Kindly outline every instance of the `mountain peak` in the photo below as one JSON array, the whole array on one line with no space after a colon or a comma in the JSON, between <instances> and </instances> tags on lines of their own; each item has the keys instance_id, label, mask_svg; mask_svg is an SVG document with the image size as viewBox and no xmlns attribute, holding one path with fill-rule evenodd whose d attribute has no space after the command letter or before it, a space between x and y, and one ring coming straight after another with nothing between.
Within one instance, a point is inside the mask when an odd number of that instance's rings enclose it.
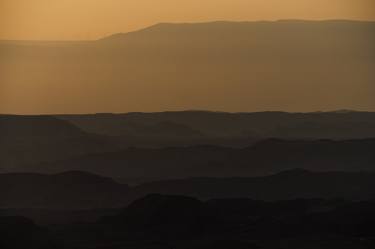
<instances>
[{"instance_id":1,"label":"mountain peak","mask_svg":"<svg viewBox=\"0 0 375 249\"><path fill-rule=\"evenodd\" d=\"M292 19L279 19L281 20L269 21L265 20L255 21L233 21L221 20L206 22L181 22L177 23L169 22L162 22L137 30L131 32L123 33L118 33L105 37L99 40L116 40L120 38L124 38L129 35L140 34L151 32L170 31L177 30L182 31L186 28L192 28L203 29L206 31L210 31L210 29L235 29L241 27L245 28L249 27L264 26L285 26L292 25L293 27L297 27L301 24L317 24L315 25L325 24L374 24L375 22L368 21L346 20L333 19L331 20L314 20Z\"/></svg>"}]
</instances>

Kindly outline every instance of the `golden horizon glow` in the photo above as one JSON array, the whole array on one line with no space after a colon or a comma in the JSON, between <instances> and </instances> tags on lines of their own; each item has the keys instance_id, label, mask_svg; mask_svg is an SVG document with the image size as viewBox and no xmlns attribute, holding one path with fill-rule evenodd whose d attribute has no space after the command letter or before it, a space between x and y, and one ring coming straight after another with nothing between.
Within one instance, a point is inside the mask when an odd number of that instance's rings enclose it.
<instances>
[{"instance_id":1,"label":"golden horizon glow","mask_svg":"<svg viewBox=\"0 0 375 249\"><path fill-rule=\"evenodd\" d=\"M194 38L194 34L200 37L200 32L189 34L188 39L173 36L167 37L178 40L165 47L158 42L158 33L151 33L147 36L133 36L135 43L93 43L95 46L71 46L64 43L62 47L45 43L34 46L16 46L11 42L0 42L0 113L27 114L82 113L109 112L113 113L170 111L191 109L236 112L280 110L294 112L322 111L348 109L375 111L375 78L374 67L375 37L372 31L374 25L348 25L336 30L330 26L329 33L315 29L304 32L287 31L277 32L267 40L260 35L258 42L248 42L260 33L251 33L244 41L241 34L223 29L222 42L216 43L217 39L206 43ZM118 33L125 33L161 23L197 23L219 21L270 21L287 19L318 20L329 20L338 19L375 21L375 0L0 0L0 40L92 40ZM218 53L222 45L228 46ZM210 30L204 30L205 34L210 35Z\"/></svg>"},{"instance_id":2,"label":"golden horizon glow","mask_svg":"<svg viewBox=\"0 0 375 249\"><path fill-rule=\"evenodd\" d=\"M97 39L115 33L133 31L162 22L206 22L222 20L233 21L247 21L293 19L324 20L333 19L367 20L371 21L375 20L375 0L369 0L178 0L96 0L0 0L0 40L88 40Z\"/></svg>"}]
</instances>

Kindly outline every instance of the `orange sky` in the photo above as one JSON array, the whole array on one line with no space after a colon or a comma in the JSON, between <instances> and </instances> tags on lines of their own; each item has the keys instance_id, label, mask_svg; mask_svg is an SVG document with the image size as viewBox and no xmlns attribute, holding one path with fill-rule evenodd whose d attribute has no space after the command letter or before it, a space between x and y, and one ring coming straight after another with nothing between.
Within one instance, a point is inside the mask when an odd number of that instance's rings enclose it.
<instances>
[{"instance_id":1,"label":"orange sky","mask_svg":"<svg viewBox=\"0 0 375 249\"><path fill-rule=\"evenodd\" d=\"M264 20L287 19L348 19L375 20L375 0L0 0L0 39L35 40L77 40L94 39L114 33L131 31L160 22L198 22L218 20Z\"/></svg>"}]
</instances>

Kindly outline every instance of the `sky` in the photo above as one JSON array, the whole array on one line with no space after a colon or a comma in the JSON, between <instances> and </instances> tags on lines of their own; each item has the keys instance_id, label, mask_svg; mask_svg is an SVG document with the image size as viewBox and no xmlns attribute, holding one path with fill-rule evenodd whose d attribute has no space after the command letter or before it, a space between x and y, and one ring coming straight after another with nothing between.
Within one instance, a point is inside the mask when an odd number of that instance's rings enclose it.
<instances>
[{"instance_id":1,"label":"sky","mask_svg":"<svg viewBox=\"0 0 375 249\"><path fill-rule=\"evenodd\" d=\"M5 40L86 40L97 39L115 33L132 31L161 22L202 22L220 20L242 21L263 20L294 19L340 19L375 20L375 0L0 0L0 39Z\"/></svg>"}]
</instances>

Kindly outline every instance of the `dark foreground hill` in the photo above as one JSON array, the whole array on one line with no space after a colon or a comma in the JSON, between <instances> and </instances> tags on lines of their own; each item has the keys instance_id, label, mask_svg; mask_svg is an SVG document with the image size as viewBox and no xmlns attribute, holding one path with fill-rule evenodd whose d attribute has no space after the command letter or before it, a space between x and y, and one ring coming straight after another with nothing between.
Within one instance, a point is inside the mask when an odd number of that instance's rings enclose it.
<instances>
[{"instance_id":1,"label":"dark foreground hill","mask_svg":"<svg viewBox=\"0 0 375 249\"><path fill-rule=\"evenodd\" d=\"M330 140L319 140L315 141L305 140L290 141L277 139L270 139L258 142L252 146L245 148L234 148L211 146L174 147L166 148L131 148L116 152L92 154L52 163L29 165L29 170L40 172L62 172L68 170L80 170L117 178L123 178L125 182L135 179L142 182L151 179L168 179L192 177L225 177L265 175L296 168L301 168L316 171L349 171L374 170L375 160L375 139L334 141Z\"/></svg>"},{"instance_id":2,"label":"dark foreground hill","mask_svg":"<svg viewBox=\"0 0 375 249\"><path fill-rule=\"evenodd\" d=\"M306 199L272 202L257 201L249 199L215 199L207 201L203 201L190 197L184 196L152 194L136 200L124 209L117 210L117 214L103 217L96 222L65 225L54 225L51 230L55 238L59 238L59 242L66 248L98 249L102 248L119 249L127 248L136 249L243 249L278 249L282 248L295 249L371 249L375 244L374 238L375 232L373 228L375 220L375 203L371 201L358 202L316 199Z\"/></svg>"},{"instance_id":3,"label":"dark foreground hill","mask_svg":"<svg viewBox=\"0 0 375 249\"><path fill-rule=\"evenodd\" d=\"M22 174L0 174L0 247L7 249L69 249L73 248L88 249L125 249L230 249L234 248L253 249L319 249L372 249L375 245L375 201L375 173L325 172L315 173L302 170L293 170L265 177L220 179L214 178L191 179L155 182L134 187L119 184L108 178L81 172L70 172L54 175ZM33 219L47 227L36 226L29 218Z\"/></svg>"},{"instance_id":4,"label":"dark foreground hill","mask_svg":"<svg viewBox=\"0 0 375 249\"><path fill-rule=\"evenodd\" d=\"M46 229L38 226L31 220L27 218L19 216L4 216L0 215L0 247L3 249L26 249L24 248L33 249L63 249L59 242L52 237L50 232Z\"/></svg>"},{"instance_id":5,"label":"dark foreground hill","mask_svg":"<svg viewBox=\"0 0 375 249\"><path fill-rule=\"evenodd\" d=\"M375 230L369 227L375 222L374 201L360 202L351 202L314 199L304 199L274 202L255 201L250 199L215 199L205 202L189 197L183 196L151 194L135 201L117 215L110 217L103 218L100 222L117 228L117 231L124 231L137 236L142 236L175 240L213 235L246 234L248 238L261 236L276 237L290 237L306 234L321 234L334 233L355 236L375 236Z\"/></svg>"}]
</instances>

